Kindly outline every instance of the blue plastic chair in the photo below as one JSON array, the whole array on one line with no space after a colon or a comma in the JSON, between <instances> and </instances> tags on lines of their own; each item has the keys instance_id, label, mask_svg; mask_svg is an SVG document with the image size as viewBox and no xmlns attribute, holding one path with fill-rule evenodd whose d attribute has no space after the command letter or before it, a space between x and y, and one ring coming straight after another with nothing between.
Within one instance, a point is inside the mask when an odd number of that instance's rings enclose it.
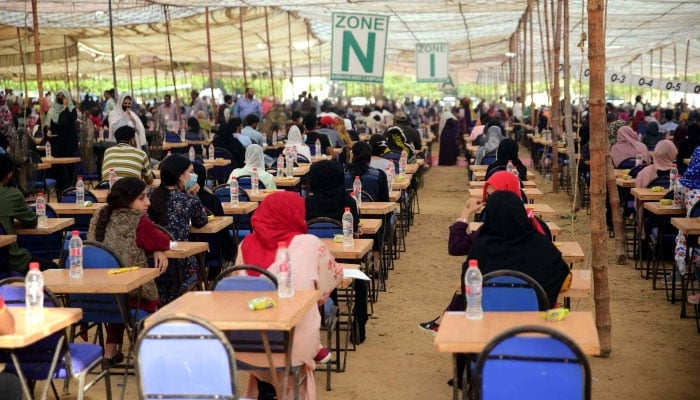
<instances>
[{"instance_id":1,"label":"blue plastic chair","mask_svg":"<svg viewBox=\"0 0 700 400\"><path fill-rule=\"evenodd\" d=\"M109 366L102 356L102 347L94 344L82 343L67 343L65 329L50 335L29 346L13 352L21 366L21 373L27 381L32 382L40 380L45 380L50 373L51 379L65 379L67 385L69 378L78 379L78 388L77 399L82 400L85 392L101 379L104 379L107 399L111 400L111 388ZM0 280L0 293L9 307L25 307L25 293L24 278L16 277ZM0 363L6 363L6 372L18 374L9 352L0 351ZM44 308L60 307L60 303L50 290L45 288L44 303ZM103 367L92 380L86 384L86 377L98 366ZM52 374L50 370L55 351L58 351L58 361ZM51 385L55 396L59 398L52 381Z\"/></svg>"},{"instance_id":2,"label":"blue plastic chair","mask_svg":"<svg viewBox=\"0 0 700 400\"><path fill-rule=\"evenodd\" d=\"M240 243L246 236L252 232L252 229L250 223L250 215L246 214L242 215L234 215L235 227L235 232L230 233L237 236L231 239L235 239L234 243ZM222 203L228 203L231 201L230 194L230 188L228 183L216 186L213 191L214 195L217 196ZM247 178L242 181L238 179L240 189L250 188L250 177L240 177L243 178ZM246 202L251 201L244 190L239 190L239 202ZM264 185L260 183L259 189L264 189Z\"/></svg>"},{"instance_id":3,"label":"blue plastic chair","mask_svg":"<svg viewBox=\"0 0 700 400\"><path fill-rule=\"evenodd\" d=\"M143 399L151 398L180 399L238 399L235 377L236 373L235 353L233 348L224 334L209 322L196 317L185 315L167 315L158 319L148 328L144 330L137 340L135 351L139 397Z\"/></svg>"},{"instance_id":4,"label":"blue plastic chair","mask_svg":"<svg viewBox=\"0 0 700 400\"><path fill-rule=\"evenodd\" d=\"M87 233L92 215L75 215L71 216L75 219L75 223L73 229L77 229L83 233ZM76 189L74 186L63 191L59 196L59 203L76 203ZM90 190L85 189L84 195L85 201L90 201L94 203L98 203L97 198Z\"/></svg>"},{"instance_id":5,"label":"blue plastic chair","mask_svg":"<svg viewBox=\"0 0 700 400\"><path fill-rule=\"evenodd\" d=\"M482 308L486 311L543 311L549 309L549 304L548 299L544 290L533 278L526 274L515 270L500 270L488 273L483 276L482 295Z\"/></svg>"},{"instance_id":6,"label":"blue plastic chair","mask_svg":"<svg viewBox=\"0 0 700 400\"><path fill-rule=\"evenodd\" d=\"M323 217L319 217L307 221L307 233L314 235L320 238L334 238L336 234L343 234L343 230L341 222L331 218Z\"/></svg>"},{"instance_id":7,"label":"blue plastic chair","mask_svg":"<svg viewBox=\"0 0 700 400\"><path fill-rule=\"evenodd\" d=\"M227 180L234 167L233 164L231 164L224 166L214 166L209 172L210 177L216 180L217 184L227 183ZM232 155L226 148L216 147L214 152L215 158L222 158L228 160L232 160Z\"/></svg>"},{"instance_id":8,"label":"blue plastic chair","mask_svg":"<svg viewBox=\"0 0 700 400\"><path fill-rule=\"evenodd\" d=\"M521 326L502 333L493 339L485 348L480 355L477 362L475 384L476 398L482 400L499 399L535 399L539 400L558 399L591 399L591 376L589 363L585 355L572 340L553 329L539 326Z\"/></svg>"},{"instance_id":9,"label":"blue plastic chair","mask_svg":"<svg viewBox=\"0 0 700 400\"><path fill-rule=\"evenodd\" d=\"M33 256L51 259L59 258L62 252L63 232L58 232L48 235L18 235L17 242L19 246L28 250ZM58 216L54 209L48 204L46 204L46 214L47 218L57 218ZM31 204L30 208L35 210L35 206ZM0 265L4 265L1 260Z\"/></svg>"}]
</instances>

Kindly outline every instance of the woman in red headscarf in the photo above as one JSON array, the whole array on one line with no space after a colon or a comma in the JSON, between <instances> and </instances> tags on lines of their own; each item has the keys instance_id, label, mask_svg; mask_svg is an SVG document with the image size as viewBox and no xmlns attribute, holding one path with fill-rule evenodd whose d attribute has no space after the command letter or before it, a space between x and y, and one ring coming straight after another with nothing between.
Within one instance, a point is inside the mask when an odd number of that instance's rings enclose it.
<instances>
[{"instance_id":1,"label":"woman in red headscarf","mask_svg":"<svg viewBox=\"0 0 700 400\"><path fill-rule=\"evenodd\" d=\"M247 236L240 245L236 264L252 264L268 270L274 274L278 272L273 265L278 242L287 242L294 287L297 290L321 290L320 305L324 302L342 278L344 272L323 243L316 236L307 234L306 216L304 199L297 193L285 191L270 194L256 210L250 221L254 232ZM320 330L321 317L317 308L313 306L296 325L292 353L292 365L302 365L307 377L301 388L301 399L316 399L314 372L316 364L314 358L321 347ZM268 366L266 354L254 353L237 353L237 358L247 363L262 366ZM268 372L256 371L251 373L258 381L271 382L272 378ZM247 397L255 397L257 389L255 379L250 379ZM273 359L276 366L284 367L284 358L282 354L274 354ZM290 384L289 398L293 395L293 384Z\"/></svg>"}]
</instances>

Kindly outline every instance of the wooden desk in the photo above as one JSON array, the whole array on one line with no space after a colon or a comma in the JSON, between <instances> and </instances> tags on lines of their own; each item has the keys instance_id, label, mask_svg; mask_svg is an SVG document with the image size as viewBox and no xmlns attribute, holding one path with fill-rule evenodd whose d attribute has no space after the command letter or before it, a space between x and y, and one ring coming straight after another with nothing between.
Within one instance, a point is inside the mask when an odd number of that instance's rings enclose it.
<instances>
[{"instance_id":1,"label":"wooden desk","mask_svg":"<svg viewBox=\"0 0 700 400\"><path fill-rule=\"evenodd\" d=\"M406 173L405 177L400 178L399 176L395 177L401 180L395 180L392 184L392 190L405 190L409 188L410 187L411 179L411 175L407 174Z\"/></svg>"},{"instance_id":2,"label":"wooden desk","mask_svg":"<svg viewBox=\"0 0 700 400\"><path fill-rule=\"evenodd\" d=\"M59 215L93 215L97 211L106 205L106 203L94 203L88 207L82 206L78 206L74 203L55 203L51 202L53 203L48 203L55 211Z\"/></svg>"},{"instance_id":3,"label":"wooden desk","mask_svg":"<svg viewBox=\"0 0 700 400\"><path fill-rule=\"evenodd\" d=\"M161 182L161 180L159 179L155 179L149 184L147 184L147 187L150 188L156 188L160 186Z\"/></svg>"},{"instance_id":4,"label":"wooden desk","mask_svg":"<svg viewBox=\"0 0 700 400\"><path fill-rule=\"evenodd\" d=\"M227 166L231 164L231 159L217 158L213 160L206 159L203 163L206 169L210 169L213 167L220 167ZM206 168L208 164L209 166L210 167Z\"/></svg>"},{"instance_id":5,"label":"wooden desk","mask_svg":"<svg viewBox=\"0 0 700 400\"><path fill-rule=\"evenodd\" d=\"M570 241L564 242L558 241L554 243L558 250L562 253L562 257L565 262L570 264L577 262L585 262L585 255L579 243Z\"/></svg>"},{"instance_id":6,"label":"wooden desk","mask_svg":"<svg viewBox=\"0 0 700 400\"><path fill-rule=\"evenodd\" d=\"M150 149L155 150L166 150L164 151L175 149L184 148L189 146L190 145L186 142L164 142L163 141L162 146L151 146Z\"/></svg>"},{"instance_id":7,"label":"wooden desk","mask_svg":"<svg viewBox=\"0 0 700 400\"><path fill-rule=\"evenodd\" d=\"M700 235L700 220L697 218L671 218L671 224L682 232L686 235L694 235L692 236Z\"/></svg>"},{"instance_id":8,"label":"wooden desk","mask_svg":"<svg viewBox=\"0 0 700 400\"><path fill-rule=\"evenodd\" d=\"M0 247L4 247L16 242L17 240L17 235L0 235Z\"/></svg>"},{"instance_id":9,"label":"wooden desk","mask_svg":"<svg viewBox=\"0 0 700 400\"><path fill-rule=\"evenodd\" d=\"M614 174L615 178L618 178L629 174L630 170L631 169L614 169Z\"/></svg>"},{"instance_id":10,"label":"wooden desk","mask_svg":"<svg viewBox=\"0 0 700 400\"><path fill-rule=\"evenodd\" d=\"M412 164L407 164L405 171L406 174L408 174L412 175L418 172L420 166L419 163L410 163Z\"/></svg>"},{"instance_id":11,"label":"wooden desk","mask_svg":"<svg viewBox=\"0 0 700 400\"><path fill-rule=\"evenodd\" d=\"M486 170L485 169L483 170L478 170L473 172L473 174L474 180L481 181L485 179L486 174ZM534 180L536 177L534 173L528 170L527 173L527 179L530 180Z\"/></svg>"},{"instance_id":12,"label":"wooden desk","mask_svg":"<svg viewBox=\"0 0 700 400\"><path fill-rule=\"evenodd\" d=\"M300 184L302 178L294 176L296 177L275 177L274 180L275 184L278 188L283 187L295 187Z\"/></svg>"},{"instance_id":13,"label":"wooden desk","mask_svg":"<svg viewBox=\"0 0 700 400\"><path fill-rule=\"evenodd\" d=\"M320 156L312 156L310 160L308 160L312 163L316 163L321 161L330 160L331 160L331 157L327 155L322 155Z\"/></svg>"},{"instance_id":14,"label":"wooden desk","mask_svg":"<svg viewBox=\"0 0 700 400\"><path fill-rule=\"evenodd\" d=\"M239 202L239 206L233 207L230 202L222 202L222 207L225 215L243 215L252 213L258 206L258 202Z\"/></svg>"},{"instance_id":15,"label":"wooden desk","mask_svg":"<svg viewBox=\"0 0 700 400\"><path fill-rule=\"evenodd\" d=\"M18 235L49 235L63 230L68 228L72 226L75 222L74 218L47 218L47 222L46 227L40 228L39 227L31 228L24 227L21 223L15 221L15 233Z\"/></svg>"},{"instance_id":16,"label":"wooden desk","mask_svg":"<svg viewBox=\"0 0 700 400\"><path fill-rule=\"evenodd\" d=\"M544 197L543 192L536 188L524 187L526 188L522 188L523 193L527 196L528 200L540 199ZM473 189L469 189L470 198L471 197L481 198L483 194L483 188L475 188Z\"/></svg>"},{"instance_id":17,"label":"wooden desk","mask_svg":"<svg viewBox=\"0 0 700 400\"><path fill-rule=\"evenodd\" d=\"M526 207L532 210L536 215L546 219L555 217L557 213L552 207L544 203L536 203L532 204L527 204Z\"/></svg>"},{"instance_id":18,"label":"wooden desk","mask_svg":"<svg viewBox=\"0 0 700 400\"><path fill-rule=\"evenodd\" d=\"M572 298L590 298L592 295L592 271L588 269L572 269L572 281L569 289L560 293L561 296Z\"/></svg>"},{"instance_id":19,"label":"wooden desk","mask_svg":"<svg viewBox=\"0 0 700 400\"><path fill-rule=\"evenodd\" d=\"M469 183L469 187L473 189L478 188L482 189L484 186L486 182L484 181L470 181ZM528 180L524 181L521 181L523 185L523 187L528 188L536 188L538 184L534 181Z\"/></svg>"},{"instance_id":20,"label":"wooden desk","mask_svg":"<svg viewBox=\"0 0 700 400\"><path fill-rule=\"evenodd\" d=\"M395 211L398 205L396 202L367 202L363 201L360 207L360 211L361 215L365 216L369 215L376 216L382 216L389 213Z\"/></svg>"},{"instance_id":21,"label":"wooden desk","mask_svg":"<svg viewBox=\"0 0 700 400\"><path fill-rule=\"evenodd\" d=\"M389 194L389 201L392 202L396 202L400 199L401 195L401 192L399 191L391 191Z\"/></svg>"},{"instance_id":22,"label":"wooden desk","mask_svg":"<svg viewBox=\"0 0 700 400\"><path fill-rule=\"evenodd\" d=\"M97 202L101 203L105 203L106 201L106 197L108 196L109 192L110 189L94 189L90 190L90 192L95 195Z\"/></svg>"},{"instance_id":23,"label":"wooden desk","mask_svg":"<svg viewBox=\"0 0 700 400\"><path fill-rule=\"evenodd\" d=\"M126 294L133 290L138 288L147 282L156 278L161 274L157 268L142 268L117 274L109 274L109 269L105 268L84 268L83 273L83 277L79 279L69 278L69 269L55 269L47 270L43 272L46 287L55 293L64 294Z\"/></svg>"},{"instance_id":24,"label":"wooden desk","mask_svg":"<svg viewBox=\"0 0 700 400\"><path fill-rule=\"evenodd\" d=\"M321 239L321 240L335 258L340 259L348 259L359 260L363 259L366 254L372 250L373 243L373 239L354 239L354 247L345 247L342 242L336 242L332 239Z\"/></svg>"},{"instance_id":25,"label":"wooden desk","mask_svg":"<svg viewBox=\"0 0 700 400\"><path fill-rule=\"evenodd\" d=\"M636 184L634 179L630 178L626 179L622 177L617 177L616 180L616 185L620 187L627 188L634 188Z\"/></svg>"},{"instance_id":26,"label":"wooden desk","mask_svg":"<svg viewBox=\"0 0 700 400\"><path fill-rule=\"evenodd\" d=\"M51 164L47 162L41 162L43 163L34 164L35 168L38 170L44 170L49 169L51 168Z\"/></svg>"},{"instance_id":27,"label":"wooden desk","mask_svg":"<svg viewBox=\"0 0 700 400\"><path fill-rule=\"evenodd\" d=\"M381 228L382 224L382 219L370 219L360 218L360 227L363 235L374 235L378 233Z\"/></svg>"},{"instance_id":28,"label":"wooden desk","mask_svg":"<svg viewBox=\"0 0 700 400\"><path fill-rule=\"evenodd\" d=\"M229 216L216 216L213 218L209 219L208 223L205 226L198 228L191 226L189 230L189 234L215 234L230 227L233 223L233 217Z\"/></svg>"},{"instance_id":29,"label":"wooden desk","mask_svg":"<svg viewBox=\"0 0 700 400\"><path fill-rule=\"evenodd\" d=\"M209 249L208 242L189 242L177 241L179 242L171 242L171 249L165 252L166 258L176 259L180 259L196 255L205 252ZM172 244L174 243L175 245L173 248Z\"/></svg>"},{"instance_id":30,"label":"wooden desk","mask_svg":"<svg viewBox=\"0 0 700 400\"><path fill-rule=\"evenodd\" d=\"M551 233L553 238L560 235L561 231L561 229L556 223L552 222L545 222L548 227ZM470 231L475 231L479 229L483 224L483 222L469 222L468 225Z\"/></svg>"},{"instance_id":31,"label":"wooden desk","mask_svg":"<svg viewBox=\"0 0 700 400\"><path fill-rule=\"evenodd\" d=\"M52 165L58 165L75 164L81 161L81 157L42 157L42 163L48 163Z\"/></svg>"},{"instance_id":32,"label":"wooden desk","mask_svg":"<svg viewBox=\"0 0 700 400\"><path fill-rule=\"evenodd\" d=\"M283 141L281 141L276 144L270 145L266 145L262 146L263 150L263 151L272 150L284 149L286 145L285 144Z\"/></svg>"},{"instance_id":33,"label":"wooden desk","mask_svg":"<svg viewBox=\"0 0 700 400\"><path fill-rule=\"evenodd\" d=\"M683 217L686 215L686 211L684 207L674 205L670 206L661 206L660 202L644 202L644 209L656 215L672 216Z\"/></svg>"},{"instance_id":34,"label":"wooden desk","mask_svg":"<svg viewBox=\"0 0 700 400\"><path fill-rule=\"evenodd\" d=\"M561 332L575 342L585 354L596 355L600 354L600 345L598 339L598 335L591 311L572 311L564 320L556 322L549 322L544 320L540 312L485 312L482 320L467 320L464 312L448 312L443 315L440 327L434 341L434 347L438 352L479 354L489 342L498 334L515 327L525 325L533 325L544 326Z\"/></svg>"},{"instance_id":35,"label":"wooden desk","mask_svg":"<svg viewBox=\"0 0 700 400\"><path fill-rule=\"evenodd\" d=\"M472 164L470 165L469 166L469 170L472 172L482 171L486 171L488 167L488 165L480 165Z\"/></svg>"},{"instance_id":36,"label":"wooden desk","mask_svg":"<svg viewBox=\"0 0 700 400\"><path fill-rule=\"evenodd\" d=\"M243 189L247 195L251 202L261 202L268 196L273 193L283 191L283 189L259 189L258 194L254 194L252 193L252 189Z\"/></svg>"},{"instance_id":37,"label":"wooden desk","mask_svg":"<svg viewBox=\"0 0 700 400\"><path fill-rule=\"evenodd\" d=\"M310 164L301 163L298 167L294 167L294 171L293 174L295 177L300 176L306 175L309 172L310 168Z\"/></svg>"},{"instance_id":38,"label":"wooden desk","mask_svg":"<svg viewBox=\"0 0 700 400\"><path fill-rule=\"evenodd\" d=\"M664 189L658 192L654 192L651 188L632 188L631 193L637 200L644 201L658 201L664 197L669 191L668 189Z\"/></svg>"}]
</instances>

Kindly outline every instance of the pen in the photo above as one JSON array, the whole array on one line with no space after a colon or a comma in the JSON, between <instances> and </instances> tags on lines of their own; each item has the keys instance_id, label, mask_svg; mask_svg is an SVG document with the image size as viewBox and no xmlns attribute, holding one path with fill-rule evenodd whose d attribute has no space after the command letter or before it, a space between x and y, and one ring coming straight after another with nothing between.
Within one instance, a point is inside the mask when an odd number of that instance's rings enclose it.
<instances>
[{"instance_id":1,"label":"pen","mask_svg":"<svg viewBox=\"0 0 700 400\"><path fill-rule=\"evenodd\" d=\"M108 273L111 274L117 274L131 271L136 270L140 269L139 268L138 266L134 266L130 267L126 267L114 269L110 269Z\"/></svg>"}]
</instances>

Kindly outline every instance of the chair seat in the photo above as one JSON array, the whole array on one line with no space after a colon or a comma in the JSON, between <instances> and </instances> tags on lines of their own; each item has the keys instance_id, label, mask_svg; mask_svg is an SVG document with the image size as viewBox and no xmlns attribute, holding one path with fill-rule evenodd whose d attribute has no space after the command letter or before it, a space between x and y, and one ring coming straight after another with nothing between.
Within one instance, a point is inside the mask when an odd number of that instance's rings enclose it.
<instances>
[{"instance_id":1,"label":"chair seat","mask_svg":"<svg viewBox=\"0 0 700 400\"><path fill-rule=\"evenodd\" d=\"M95 344L81 343L69 343L69 349L74 376L87 370L97 361L101 359L103 352L101 346ZM34 363L22 362L22 371L27 378L31 380L45 380L48 372L48 365L44 363ZM64 379L68 377L68 372L64 359L60 360L54 372L53 379ZM12 363L7 363L5 371L11 373L16 374L16 370Z\"/></svg>"}]
</instances>

